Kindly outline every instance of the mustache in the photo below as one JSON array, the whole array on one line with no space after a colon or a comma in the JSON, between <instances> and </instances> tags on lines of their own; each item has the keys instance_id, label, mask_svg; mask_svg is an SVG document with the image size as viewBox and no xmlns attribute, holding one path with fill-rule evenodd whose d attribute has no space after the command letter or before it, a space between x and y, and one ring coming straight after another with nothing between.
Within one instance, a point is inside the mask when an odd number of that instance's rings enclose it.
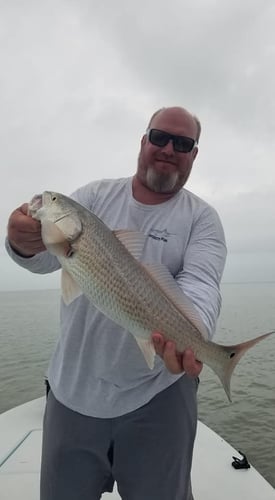
<instances>
[{"instance_id":1,"label":"mustache","mask_svg":"<svg viewBox=\"0 0 275 500\"><path fill-rule=\"evenodd\" d=\"M167 162L173 165L176 165L176 160L172 157L174 156L167 154L163 153L155 155L155 160L158 161L162 161Z\"/></svg>"}]
</instances>

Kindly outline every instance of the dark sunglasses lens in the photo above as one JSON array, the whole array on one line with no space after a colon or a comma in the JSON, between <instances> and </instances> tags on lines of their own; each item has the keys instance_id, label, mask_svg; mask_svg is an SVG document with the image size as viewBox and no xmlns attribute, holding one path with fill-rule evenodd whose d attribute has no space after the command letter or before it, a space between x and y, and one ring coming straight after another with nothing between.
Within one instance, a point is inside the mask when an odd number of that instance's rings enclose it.
<instances>
[{"instance_id":1,"label":"dark sunglasses lens","mask_svg":"<svg viewBox=\"0 0 275 500\"><path fill-rule=\"evenodd\" d=\"M169 141L170 137L168 133L155 129L151 129L149 135L149 139L152 144L157 146L162 147L166 146Z\"/></svg>"},{"instance_id":2,"label":"dark sunglasses lens","mask_svg":"<svg viewBox=\"0 0 275 500\"><path fill-rule=\"evenodd\" d=\"M195 141L192 139L187 137L175 136L174 141L174 147L176 151L181 152L187 153L189 152L193 149Z\"/></svg>"}]
</instances>

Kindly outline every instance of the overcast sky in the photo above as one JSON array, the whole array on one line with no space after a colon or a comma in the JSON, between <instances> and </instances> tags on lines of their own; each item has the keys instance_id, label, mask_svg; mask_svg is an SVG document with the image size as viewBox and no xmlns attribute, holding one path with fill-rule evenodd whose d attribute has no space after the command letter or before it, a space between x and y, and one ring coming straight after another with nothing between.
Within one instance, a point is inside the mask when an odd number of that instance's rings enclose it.
<instances>
[{"instance_id":1,"label":"overcast sky","mask_svg":"<svg viewBox=\"0 0 275 500\"><path fill-rule=\"evenodd\" d=\"M17 267L4 252L4 241L8 216L13 209L39 192L52 189L67 194L93 179L128 176L135 172L140 140L150 116L160 106L181 105L197 115L202 123L200 150L186 187L206 200L218 210L224 226L229 252L223 281L244 281L275 280L275 2L270 0L141 0L134 2L127 0L48 0L0 0L0 141L1 179L0 288L4 290L58 286L58 277L33 276Z\"/></svg>"}]
</instances>

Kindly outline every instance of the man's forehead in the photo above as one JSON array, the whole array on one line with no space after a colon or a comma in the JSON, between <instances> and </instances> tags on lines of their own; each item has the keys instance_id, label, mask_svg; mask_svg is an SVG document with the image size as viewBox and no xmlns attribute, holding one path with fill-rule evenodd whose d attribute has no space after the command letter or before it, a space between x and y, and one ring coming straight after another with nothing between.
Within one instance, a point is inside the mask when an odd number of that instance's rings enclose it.
<instances>
[{"instance_id":1,"label":"man's forehead","mask_svg":"<svg viewBox=\"0 0 275 500\"><path fill-rule=\"evenodd\" d=\"M183 131L183 132L187 129L192 132L196 133L196 124L194 119L192 115L188 112L182 108L166 108L157 113L151 121L150 128L160 128L169 129L169 131L179 132Z\"/></svg>"}]
</instances>

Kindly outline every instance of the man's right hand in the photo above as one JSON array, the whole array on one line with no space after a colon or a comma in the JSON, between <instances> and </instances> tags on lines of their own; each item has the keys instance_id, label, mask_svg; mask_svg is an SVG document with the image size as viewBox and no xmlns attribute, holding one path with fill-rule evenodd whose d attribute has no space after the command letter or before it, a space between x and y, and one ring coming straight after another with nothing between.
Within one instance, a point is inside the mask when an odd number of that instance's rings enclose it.
<instances>
[{"instance_id":1,"label":"man's right hand","mask_svg":"<svg viewBox=\"0 0 275 500\"><path fill-rule=\"evenodd\" d=\"M29 257L45 250L46 249L41 238L41 223L28 215L28 204L26 203L11 213L8 223L8 239L11 246L17 253L24 257Z\"/></svg>"}]
</instances>

